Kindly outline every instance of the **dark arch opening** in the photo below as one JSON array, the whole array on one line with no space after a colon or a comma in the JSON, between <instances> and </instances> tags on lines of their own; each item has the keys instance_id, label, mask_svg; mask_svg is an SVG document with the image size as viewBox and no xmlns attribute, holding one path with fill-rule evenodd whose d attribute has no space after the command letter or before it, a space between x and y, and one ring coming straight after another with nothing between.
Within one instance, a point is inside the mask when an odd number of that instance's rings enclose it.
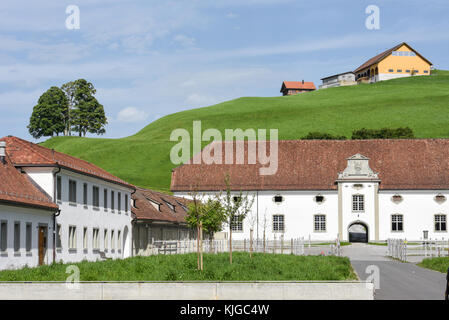
<instances>
[{"instance_id":1,"label":"dark arch opening","mask_svg":"<svg viewBox=\"0 0 449 320\"><path fill-rule=\"evenodd\" d=\"M365 224L361 222L354 222L348 227L348 231L349 237L348 236L349 242L358 242L367 243L368 241L368 226Z\"/></svg>"}]
</instances>

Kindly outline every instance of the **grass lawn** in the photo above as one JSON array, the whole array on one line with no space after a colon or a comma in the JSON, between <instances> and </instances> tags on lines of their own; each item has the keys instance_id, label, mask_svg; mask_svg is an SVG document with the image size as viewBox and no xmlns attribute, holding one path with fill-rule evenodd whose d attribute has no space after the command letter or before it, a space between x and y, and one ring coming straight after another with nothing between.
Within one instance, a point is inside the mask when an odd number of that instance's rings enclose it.
<instances>
[{"instance_id":1,"label":"grass lawn","mask_svg":"<svg viewBox=\"0 0 449 320\"><path fill-rule=\"evenodd\" d=\"M278 97L245 97L225 102L212 106L175 113L156 120L132 136L119 139L85 138L73 137L56 137L43 142L44 146L82 158L95 164L125 180L136 185L164 191L169 191L172 168L176 167L170 160L170 149L179 142L170 142L170 133L177 128L185 128L192 134L193 120L202 120L202 129L215 128L223 133L226 128L256 129L279 129L279 139L298 139L313 131L317 131L350 137L353 130L363 128L377 129L385 127L395 128L409 126L418 138L449 138L449 72L435 71L433 76L411 77L355 86L331 88L292 96ZM123 165L124 158L129 165Z\"/></svg>"},{"instance_id":2,"label":"grass lawn","mask_svg":"<svg viewBox=\"0 0 449 320\"><path fill-rule=\"evenodd\" d=\"M143 257L134 257L122 260L111 260L95 262L86 262L76 263L80 270L80 281L187 281L192 280L215 281L290 280L353 280L357 279L348 258L329 256L302 256L255 253L251 260L248 253L237 252L233 253L233 264L229 265L229 254L225 253L215 255L211 254L204 254L204 271L196 271L197 261L196 254L162 255ZM0 281L65 281L68 275L64 272L69 264L56 264L34 268L26 268L18 270L10 270L0 271Z\"/></svg>"},{"instance_id":3,"label":"grass lawn","mask_svg":"<svg viewBox=\"0 0 449 320\"><path fill-rule=\"evenodd\" d=\"M447 273L447 271L449 267L449 258L447 257L437 257L433 258L425 258L422 262L418 264L419 266L437 271L444 273Z\"/></svg>"}]
</instances>

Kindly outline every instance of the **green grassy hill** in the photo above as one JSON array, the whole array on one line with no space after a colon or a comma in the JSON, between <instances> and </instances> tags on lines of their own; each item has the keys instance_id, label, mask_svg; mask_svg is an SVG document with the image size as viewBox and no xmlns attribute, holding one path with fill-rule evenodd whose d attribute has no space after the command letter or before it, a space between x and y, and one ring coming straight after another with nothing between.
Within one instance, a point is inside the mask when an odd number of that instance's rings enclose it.
<instances>
[{"instance_id":1,"label":"green grassy hill","mask_svg":"<svg viewBox=\"0 0 449 320\"><path fill-rule=\"evenodd\" d=\"M193 120L202 120L202 129L213 128L220 129L223 134L225 128L252 128L279 129L279 139L297 139L312 131L318 131L341 135L351 136L352 131L363 127L375 129L386 127L401 127L408 126L413 129L416 136L422 138L449 138L449 72L438 71L434 76L413 77L348 87L332 88L294 96L265 98L245 97L208 107L184 111L166 116L151 123L135 135L120 139L83 138L73 137L56 137L43 142L44 146L82 158L96 164L123 179L136 185L165 191L169 190L171 171L175 166L169 160L170 149L176 143L169 141L170 133L177 128L185 128L191 132Z\"/></svg>"}]
</instances>

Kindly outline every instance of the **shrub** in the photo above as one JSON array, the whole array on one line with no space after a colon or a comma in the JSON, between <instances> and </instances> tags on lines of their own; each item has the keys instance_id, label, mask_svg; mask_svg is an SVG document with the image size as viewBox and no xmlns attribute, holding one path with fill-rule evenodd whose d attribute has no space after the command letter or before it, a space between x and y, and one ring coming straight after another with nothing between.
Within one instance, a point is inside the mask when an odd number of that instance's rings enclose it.
<instances>
[{"instance_id":1,"label":"shrub","mask_svg":"<svg viewBox=\"0 0 449 320\"><path fill-rule=\"evenodd\" d=\"M402 128L396 128L368 129L364 128L357 130L353 130L351 139L355 140L356 139L404 139L415 138L414 134L411 128L407 127Z\"/></svg>"},{"instance_id":2,"label":"shrub","mask_svg":"<svg viewBox=\"0 0 449 320\"><path fill-rule=\"evenodd\" d=\"M310 132L305 136L300 139L313 140L345 140L348 138L344 136L334 135L330 134L321 132Z\"/></svg>"}]
</instances>

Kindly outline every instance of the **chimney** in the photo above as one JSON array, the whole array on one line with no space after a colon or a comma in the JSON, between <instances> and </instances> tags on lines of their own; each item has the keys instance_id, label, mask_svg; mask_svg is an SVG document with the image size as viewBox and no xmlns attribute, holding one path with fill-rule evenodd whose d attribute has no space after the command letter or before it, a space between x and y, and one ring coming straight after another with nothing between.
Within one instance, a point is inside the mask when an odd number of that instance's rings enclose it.
<instances>
[{"instance_id":1,"label":"chimney","mask_svg":"<svg viewBox=\"0 0 449 320\"><path fill-rule=\"evenodd\" d=\"M0 162L4 164L6 163L6 158L5 160L6 154L6 142L4 141L0 141Z\"/></svg>"},{"instance_id":2,"label":"chimney","mask_svg":"<svg viewBox=\"0 0 449 320\"><path fill-rule=\"evenodd\" d=\"M304 85L304 80L302 80L302 84Z\"/></svg>"}]
</instances>

